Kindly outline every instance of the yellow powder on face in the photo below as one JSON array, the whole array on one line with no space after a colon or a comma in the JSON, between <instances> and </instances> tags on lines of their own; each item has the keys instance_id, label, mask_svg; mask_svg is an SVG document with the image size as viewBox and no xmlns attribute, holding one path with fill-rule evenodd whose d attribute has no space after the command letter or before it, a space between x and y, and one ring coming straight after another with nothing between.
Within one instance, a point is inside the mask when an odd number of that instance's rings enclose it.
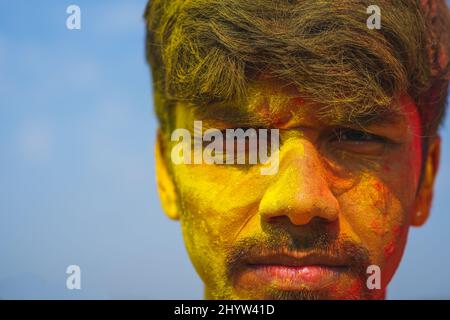
<instances>
[{"instance_id":1,"label":"yellow powder on face","mask_svg":"<svg viewBox=\"0 0 450 320\"><path fill-rule=\"evenodd\" d=\"M339 204L339 234L367 248L374 263L393 271L401 253L405 234L394 231L404 228L407 222L407 206L411 201L412 187L407 187L399 193L398 183L414 184L410 176L401 166L387 173L381 169L395 158L400 164L410 157L408 149L396 150L393 155L381 160L376 158L367 159L349 152L346 158L324 160L317 147L301 127L295 127L295 123L304 123L313 113L294 97L287 98L277 91L257 86L249 99L250 108L260 115L264 115L273 122L272 112L286 107L287 111L278 117L284 121L281 131L280 166L278 174L273 176L260 175L259 164L245 169L232 165L183 165L172 167L181 202L181 221L187 249L196 269L206 283L208 297L239 297L226 276L226 259L228 250L237 240L265 235L261 214L262 210L287 213L295 209L296 198L315 191L332 192ZM196 120L191 113L179 110L177 114L178 125L182 127ZM313 176L324 180L320 183L316 180L307 181ZM306 186L313 188L313 184L319 190L300 189ZM308 223L297 219L296 223Z\"/></svg>"}]
</instances>

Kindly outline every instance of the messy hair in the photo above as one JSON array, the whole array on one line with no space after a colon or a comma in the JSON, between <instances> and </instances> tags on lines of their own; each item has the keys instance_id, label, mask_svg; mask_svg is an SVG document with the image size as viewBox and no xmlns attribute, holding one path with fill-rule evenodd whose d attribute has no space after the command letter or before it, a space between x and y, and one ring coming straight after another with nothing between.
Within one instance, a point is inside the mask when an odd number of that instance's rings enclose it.
<instances>
[{"instance_id":1,"label":"messy hair","mask_svg":"<svg viewBox=\"0 0 450 320\"><path fill-rule=\"evenodd\" d=\"M368 16L367 9L371 1L358 0L150 0L145 13L147 24L147 56L152 68L156 112L164 132L171 118L170 111L176 101L183 101L206 106L211 102L226 101L245 101L249 83L259 75L268 73L272 77L294 86L305 96L327 107L326 112L334 112L338 118L341 108L352 108L352 112L344 113L348 121L357 121L359 116L375 115L391 105L399 94L406 92L415 100L421 117L423 134L427 136L435 134L444 116L450 72L450 15L444 0L378 0L377 4L381 10L381 30L369 30L366 23Z\"/></svg>"}]
</instances>

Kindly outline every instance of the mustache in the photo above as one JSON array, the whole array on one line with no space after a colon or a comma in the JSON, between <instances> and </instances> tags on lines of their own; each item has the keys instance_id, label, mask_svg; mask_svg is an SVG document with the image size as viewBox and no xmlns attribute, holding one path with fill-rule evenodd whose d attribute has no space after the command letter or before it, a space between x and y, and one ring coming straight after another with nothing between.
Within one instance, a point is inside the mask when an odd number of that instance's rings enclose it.
<instances>
[{"instance_id":1,"label":"mustache","mask_svg":"<svg viewBox=\"0 0 450 320\"><path fill-rule=\"evenodd\" d=\"M226 263L230 280L240 269L244 265L253 257L266 256L272 254L290 254L294 256L300 253L303 255L311 255L328 256L340 261L344 261L348 267L350 272L364 276L368 265L370 265L370 256L369 252L365 247L346 237L337 238L326 233L306 233L302 235L294 235L288 232L281 230L273 230L268 234L258 237L250 237L239 240L229 247Z\"/></svg>"}]
</instances>

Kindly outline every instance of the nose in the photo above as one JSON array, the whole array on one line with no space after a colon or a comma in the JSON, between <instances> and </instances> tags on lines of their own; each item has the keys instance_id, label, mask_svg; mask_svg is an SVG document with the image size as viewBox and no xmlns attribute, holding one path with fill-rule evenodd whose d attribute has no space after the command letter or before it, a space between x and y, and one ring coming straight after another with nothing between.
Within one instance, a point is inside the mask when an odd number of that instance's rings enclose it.
<instances>
[{"instance_id":1,"label":"nose","mask_svg":"<svg viewBox=\"0 0 450 320\"><path fill-rule=\"evenodd\" d=\"M297 142L292 146L282 146L289 149L284 152L280 149L280 169L272 184L268 187L261 200L259 207L259 211L262 218L269 222L281 217L288 217L292 224L297 225L307 225L313 218L318 217L327 221L331 222L337 219L339 214L339 204L329 187L325 174L325 170L319 153L315 147L307 141Z\"/></svg>"}]
</instances>

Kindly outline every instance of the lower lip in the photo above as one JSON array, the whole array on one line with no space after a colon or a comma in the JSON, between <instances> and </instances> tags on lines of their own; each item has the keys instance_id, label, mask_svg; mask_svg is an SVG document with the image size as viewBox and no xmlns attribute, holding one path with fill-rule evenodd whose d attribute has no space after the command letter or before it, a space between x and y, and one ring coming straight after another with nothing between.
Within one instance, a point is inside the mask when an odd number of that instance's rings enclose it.
<instances>
[{"instance_id":1,"label":"lower lip","mask_svg":"<svg viewBox=\"0 0 450 320\"><path fill-rule=\"evenodd\" d=\"M348 270L346 267L334 266L311 265L305 266L266 265L251 265L242 272L240 279L248 284L256 285L258 283L274 286L280 289L288 290L311 289L317 289L328 285L334 282L336 282L341 275Z\"/></svg>"}]
</instances>

